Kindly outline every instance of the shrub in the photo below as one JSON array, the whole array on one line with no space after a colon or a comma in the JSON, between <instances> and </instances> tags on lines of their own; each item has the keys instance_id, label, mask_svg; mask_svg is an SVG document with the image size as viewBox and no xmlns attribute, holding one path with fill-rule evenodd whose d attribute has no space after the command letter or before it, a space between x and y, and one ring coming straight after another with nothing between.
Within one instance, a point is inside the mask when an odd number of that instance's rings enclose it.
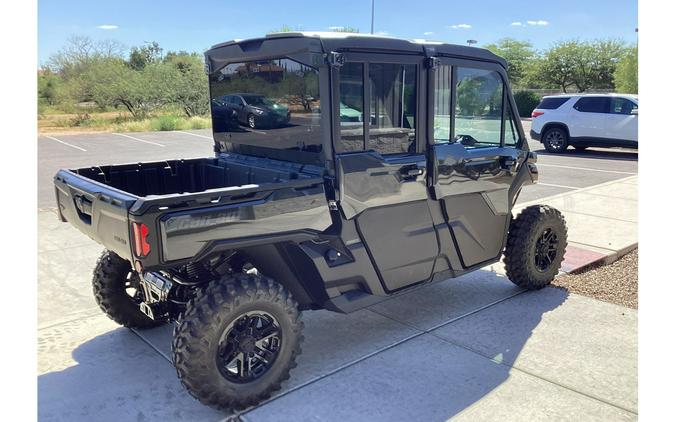
<instances>
[{"instance_id":1,"label":"shrub","mask_svg":"<svg viewBox=\"0 0 675 422\"><path fill-rule=\"evenodd\" d=\"M201 117L195 116L197 117L191 117L188 121L188 125L190 129L203 129L211 127L211 121L209 118Z\"/></svg>"},{"instance_id":2,"label":"shrub","mask_svg":"<svg viewBox=\"0 0 675 422\"><path fill-rule=\"evenodd\" d=\"M143 132L151 130L150 124L150 120L143 120L139 121L129 121L118 124L115 128L115 131L122 132Z\"/></svg>"},{"instance_id":3,"label":"shrub","mask_svg":"<svg viewBox=\"0 0 675 422\"><path fill-rule=\"evenodd\" d=\"M151 125L153 130L160 131L171 131L180 129L184 128L183 127L184 120L174 115L165 115L157 118L153 120Z\"/></svg>"},{"instance_id":4,"label":"shrub","mask_svg":"<svg viewBox=\"0 0 675 422\"><path fill-rule=\"evenodd\" d=\"M522 90L518 91L514 94L514 99L516 103L518 111L520 117L530 117L533 110L534 110L541 100L540 96L534 92Z\"/></svg>"}]
</instances>

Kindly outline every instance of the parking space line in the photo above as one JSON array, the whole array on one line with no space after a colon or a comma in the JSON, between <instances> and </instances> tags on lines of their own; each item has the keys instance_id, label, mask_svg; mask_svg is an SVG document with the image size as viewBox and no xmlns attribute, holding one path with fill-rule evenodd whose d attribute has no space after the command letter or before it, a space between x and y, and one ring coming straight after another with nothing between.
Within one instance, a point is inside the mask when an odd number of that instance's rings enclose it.
<instances>
[{"instance_id":1,"label":"parking space line","mask_svg":"<svg viewBox=\"0 0 675 422\"><path fill-rule=\"evenodd\" d=\"M73 145L63 141L51 136L45 135L43 135L47 138L55 141L70 147L86 152L87 150L78 146Z\"/></svg>"},{"instance_id":2,"label":"parking space line","mask_svg":"<svg viewBox=\"0 0 675 422\"><path fill-rule=\"evenodd\" d=\"M124 134L118 133L114 133L112 134L128 138L136 141L154 145L161 147L165 147L165 145L141 139L131 136Z\"/></svg>"},{"instance_id":3,"label":"parking space line","mask_svg":"<svg viewBox=\"0 0 675 422\"><path fill-rule=\"evenodd\" d=\"M210 136L208 136L192 133L183 131L179 131L177 130L172 132L178 133L190 135L197 137L213 140L214 139Z\"/></svg>"},{"instance_id":4,"label":"parking space line","mask_svg":"<svg viewBox=\"0 0 675 422\"><path fill-rule=\"evenodd\" d=\"M552 187L562 188L575 190L580 189L580 187L576 187L563 185L554 184L544 183L538 182L537 185Z\"/></svg>"},{"instance_id":5,"label":"parking space line","mask_svg":"<svg viewBox=\"0 0 675 422\"><path fill-rule=\"evenodd\" d=\"M610 170L605 170L582 167L566 166L562 165L546 164L538 162L535 165L545 167L551 167L569 169L575 170L592 171L596 172L609 173L618 174L635 175L639 173L634 172L629 172Z\"/></svg>"}]
</instances>

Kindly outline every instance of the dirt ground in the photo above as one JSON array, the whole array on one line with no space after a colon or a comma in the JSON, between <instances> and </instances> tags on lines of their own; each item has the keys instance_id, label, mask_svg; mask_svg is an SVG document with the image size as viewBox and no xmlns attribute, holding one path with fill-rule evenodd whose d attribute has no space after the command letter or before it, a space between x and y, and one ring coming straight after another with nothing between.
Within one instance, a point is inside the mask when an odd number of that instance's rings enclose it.
<instances>
[{"instance_id":1,"label":"dirt ground","mask_svg":"<svg viewBox=\"0 0 675 422\"><path fill-rule=\"evenodd\" d=\"M592 267L578 274L571 274L556 278L553 284L567 289L571 292L601 300L637 309L638 305L638 248L611 264L602 266Z\"/></svg>"}]
</instances>

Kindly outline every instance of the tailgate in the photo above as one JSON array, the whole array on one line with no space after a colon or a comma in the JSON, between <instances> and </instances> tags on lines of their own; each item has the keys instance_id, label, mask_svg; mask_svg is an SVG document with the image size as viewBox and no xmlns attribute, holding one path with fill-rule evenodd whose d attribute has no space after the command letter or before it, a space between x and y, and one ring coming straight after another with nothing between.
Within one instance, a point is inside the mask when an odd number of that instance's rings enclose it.
<instances>
[{"instance_id":1,"label":"tailgate","mask_svg":"<svg viewBox=\"0 0 675 422\"><path fill-rule=\"evenodd\" d=\"M97 242L126 259L132 261L130 225L128 215L128 209L139 199L135 196L97 182L67 170L60 170L54 178L57 205L60 219L68 222Z\"/></svg>"}]
</instances>

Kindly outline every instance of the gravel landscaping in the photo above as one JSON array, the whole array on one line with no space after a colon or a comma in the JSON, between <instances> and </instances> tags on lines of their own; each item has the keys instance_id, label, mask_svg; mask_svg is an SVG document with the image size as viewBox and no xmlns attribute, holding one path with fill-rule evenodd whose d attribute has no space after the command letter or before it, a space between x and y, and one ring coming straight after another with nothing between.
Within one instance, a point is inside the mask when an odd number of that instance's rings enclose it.
<instances>
[{"instance_id":1,"label":"gravel landscaping","mask_svg":"<svg viewBox=\"0 0 675 422\"><path fill-rule=\"evenodd\" d=\"M565 275L555 279L553 285L565 288L571 292L601 300L637 309L638 305L638 250L636 249L610 265L592 267L576 274Z\"/></svg>"}]
</instances>

